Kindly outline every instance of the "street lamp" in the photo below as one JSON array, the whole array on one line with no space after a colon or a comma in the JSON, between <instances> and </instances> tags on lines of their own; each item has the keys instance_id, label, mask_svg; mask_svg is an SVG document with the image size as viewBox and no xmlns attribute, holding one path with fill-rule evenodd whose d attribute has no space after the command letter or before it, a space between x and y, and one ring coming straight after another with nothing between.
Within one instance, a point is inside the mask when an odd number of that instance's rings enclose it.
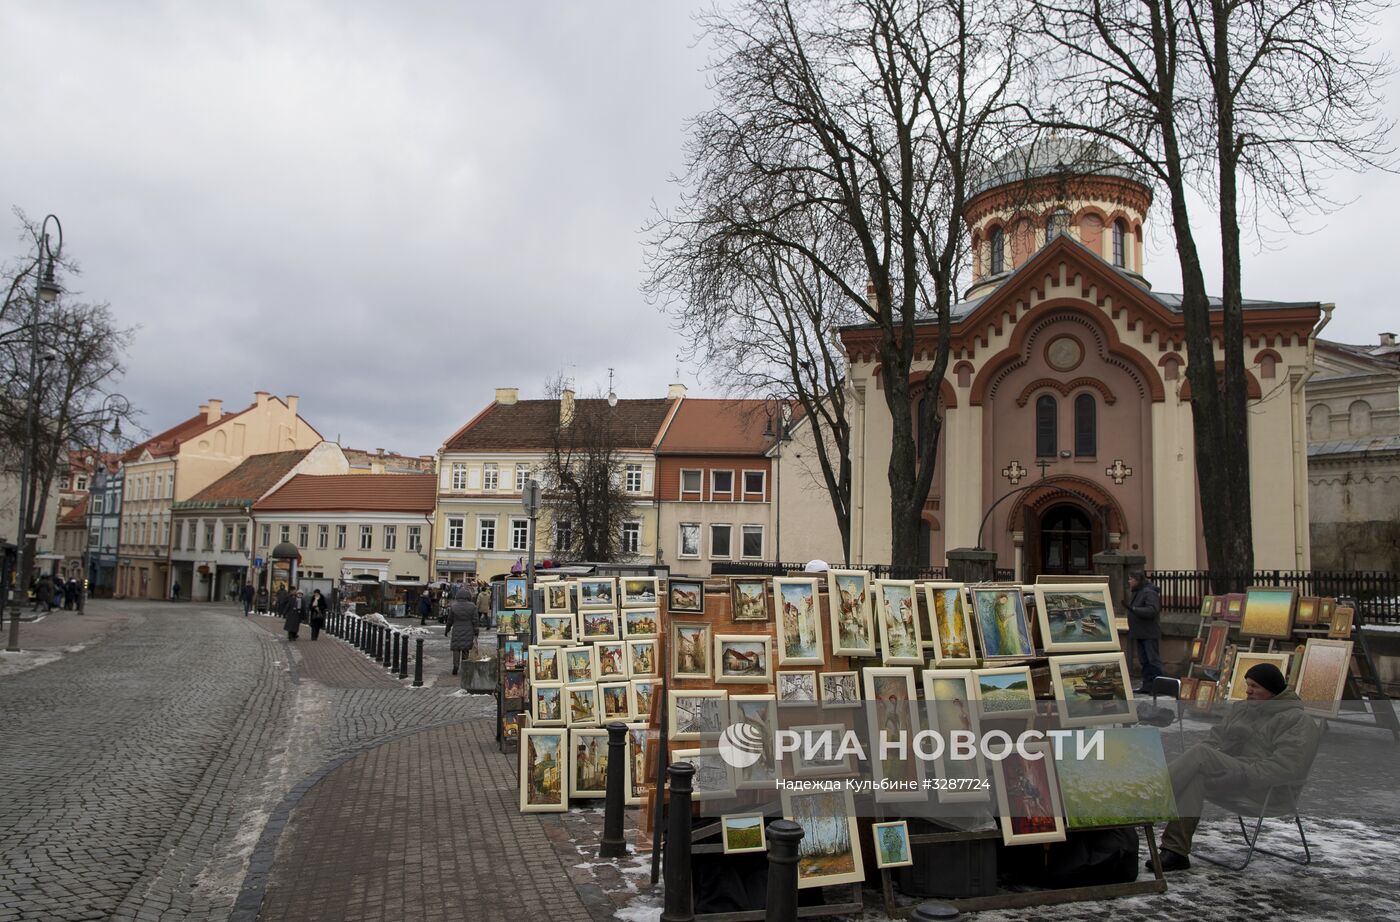
<instances>
[{"instance_id":1,"label":"street lamp","mask_svg":"<svg viewBox=\"0 0 1400 922\"><path fill-rule=\"evenodd\" d=\"M774 562L781 562L781 535L779 493L779 472L782 442L788 438L786 430L787 401L775 393L769 393L764 399L764 406L767 418L763 437L773 439L775 452L772 466L774 542Z\"/></svg>"},{"instance_id":2,"label":"street lamp","mask_svg":"<svg viewBox=\"0 0 1400 922\"><path fill-rule=\"evenodd\" d=\"M110 413L113 419L110 435L116 440L121 438L120 418L130 413L130 402L122 395L113 393L105 398L97 414L98 425L95 452L95 463L105 469L106 463L103 456L102 437L106 433L105 422ZM84 582L77 595L77 614L84 614L85 599L91 585L96 583L95 575L90 570L89 550L91 543L91 530L92 510L91 493L96 484L96 468L89 479L88 532L82 555L82 571ZM104 502L103 519L107 514L107 508ZM101 539L101 526L99 522L99 542ZM104 476L104 492L106 479Z\"/></svg>"},{"instance_id":3,"label":"street lamp","mask_svg":"<svg viewBox=\"0 0 1400 922\"><path fill-rule=\"evenodd\" d=\"M28 380L29 390L26 419L26 435L22 457L19 506L19 566L15 585L11 587L12 606L7 651L19 652L20 587L27 585L34 563L35 543L39 535L29 533L28 520L33 511L28 500L30 479L32 474L37 408L37 396L40 358L38 332L41 304L54 302L63 291L54 278L54 268L62 250L63 237L61 223L56 216L48 214L42 223L35 266L36 279L30 314L30 363ZM49 228L51 221L57 234L57 248L50 246Z\"/></svg>"}]
</instances>

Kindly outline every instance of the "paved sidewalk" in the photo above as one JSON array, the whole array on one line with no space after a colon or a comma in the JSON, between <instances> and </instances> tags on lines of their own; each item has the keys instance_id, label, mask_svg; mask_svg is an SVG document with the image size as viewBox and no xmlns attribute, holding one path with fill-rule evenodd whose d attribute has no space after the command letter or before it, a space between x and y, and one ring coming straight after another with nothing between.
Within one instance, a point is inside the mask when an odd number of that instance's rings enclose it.
<instances>
[{"instance_id":1,"label":"paved sidewalk","mask_svg":"<svg viewBox=\"0 0 1400 922\"><path fill-rule=\"evenodd\" d=\"M101 601L89 601L86 612L81 615L74 611L56 610L32 622L22 620L19 626L20 653L4 652L10 629L8 616L0 628L0 676L10 675L50 663L64 655L78 652L115 634L144 623L145 617L140 611L128 608L115 608Z\"/></svg>"}]
</instances>

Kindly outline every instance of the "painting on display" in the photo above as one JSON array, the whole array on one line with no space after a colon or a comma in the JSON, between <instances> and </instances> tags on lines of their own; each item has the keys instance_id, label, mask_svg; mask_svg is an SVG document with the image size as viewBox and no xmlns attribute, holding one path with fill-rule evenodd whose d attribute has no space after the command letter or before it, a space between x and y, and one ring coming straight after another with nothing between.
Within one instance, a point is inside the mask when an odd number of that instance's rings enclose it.
<instances>
[{"instance_id":1,"label":"painting on display","mask_svg":"<svg viewBox=\"0 0 1400 922\"><path fill-rule=\"evenodd\" d=\"M720 817L723 850L724 854L739 854L766 851L766 840L763 814L759 813L726 815Z\"/></svg>"},{"instance_id":2,"label":"painting on display","mask_svg":"<svg viewBox=\"0 0 1400 922\"><path fill-rule=\"evenodd\" d=\"M1285 676L1289 671L1290 653L1258 653L1241 650L1237 653L1231 675L1227 701L1246 701L1247 691L1245 674L1250 668L1261 663L1269 663L1275 665Z\"/></svg>"},{"instance_id":3,"label":"painting on display","mask_svg":"<svg viewBox=\"0 0 1400 922\"><path fill-rule=\"evenodd\" d=\"M713 675L710 660L712 645L710 624L701 622L671 621L669 645L671 662L670 674L672 678L683 679L689 678L708 679Z\"/></svg>"},{"instance_id":4,"label":"painting on display","mask_svg":"<svg viewBox=\"0 0 1400 922\"><path fill-rule=\"evenodd\" d=\"M781 799L784 817L799 824L805 833L799 842L798 865L798 889L862 882L864 878L863 865L855 815L854 799L850 791L823 791L801 792L783 791Z\"/></svg>"},{"instance_id":5,"label":"painting on display","mask_svg":"<svg viewBox=\"0 0 1400 922\"><path fill-rule=\"evenodd\" d=\"M805 578L775 578L773 582L776 619L779 665L820 665L824 663L818 580Z\"/></svg>"},{"instance_id":6,"label":"painting on display","mask_svg":"<svg viewBox=\"0 0 1400 922\"><path fill-rule=\"evenodd\" d=\"M631 696L631 684L628 680L620 682L599 683L598 688L602 722L630 720L632 716L630 700Z\"/></svg>"},{"instance_id":7,"label":"painting on display","mask_svg":"<svg viewBox=\"0 0 1400 922\"><path fill-rule=\"evenodd\" d=\"M625 679L630 678L626 648L626 641L609 641L595 644L599 679Z\"/></svg>"},{"instance_id":8,"label":"painting on display","mask_svg":"<svg viewBox=\"0 0 1400 922\"><path fill-rule=\"evenodd\" d=\"M1323 717L1336 717L1339 712L1341 699L1351 661L1353 642L1349 640L1314 639L1309 640L1303 650L1302 659L1295 691L1303 701L1305 710L1309 713Z\"/></svg>"},{"instance_id":9,"label":"painting on display","mask_svg":"<svg viewBox=\"0 0 1400 922\"><path fill-rule=\"evenodd\" d=\"M654 639L659 637L659 615L656 609L626 609L621 612L623 631L623 637L629 640L638 639Z\"/></svg>"},{"instance_id":10,"label":"painting on display","mask_svg":"<svg viewBox=\"0 0 1400 922\"><path fill-rule=\"evenodd\" d=\"M591 608L617 608L616 582L615 578L603 578L593 577L579 579L576 584L576 597L577 605L580 610Z\"/></svg>"},{"instance_id":11,"label":"painting on display","mask_svg":"<svg viewBox=\"0 0 1400 922\"><path fill-rule=\"evenodd\" d=\"M528 657L530 679L531 683L554 682L562 682L558 656L560 647L535 645L530 647Z\"/></svg>"},{"instance_id":12,"label":"painting on display","mask_svg":"<svg viewBox=\"0 0 1400 922\"><path fill-rule=\"evenodd\" d=\"M923 641L918 620L914 595L914 582L910 580L875 580L874 593L877 605L883 663L887 665L924 665Z\"/></svg>"},{"instance_id":13,"label":"painting on display","mask_svg":"<svg viewBox=\"0 0 1400 922\"><path fill-rule=\"evenodd\" d=\"M1028 622L1020 588L1013 586L997 587L975 587L971 589L974 611L984 654L987 658L1028 657L1034 654Z\"/></svg>"},{"instance_id":14,"label":"painting on display","mask_svg":"<svg viewBox=\"0 0 1400 922\"><path fill-rule=\"evenodd\" d=\"M622 577L621 582L622 607L649 607L654 608L659 605L659 579L655 577Z\"/></svg>"},{"instance_id":15,"label":"painting on display","mask_svg":"<svg viewBox=\"0 0 1400 922\"><path fill-rule=\"evenodd\" d=\"M654 735L646 722L627 724L625 776L626 797L624 801L627 806L640 806L648 788L648 773L646 769L647 750Z\"/></svg>"},{"instance_id":16,"label":"painting on display","mask_svg":"<svg viewBox=\"0 0 1400 922\"><path fill-rule=\"evenodd\" d=\"M785 728L799 735L799 739L812 741L810 745L805 745L790 753L791 776L795 778L854 776L859 768L855 752L842 751L840 742L848 727L843 723L826 724L795 725Z\"/></svg>"},{"instance_id":17,"label":"painting on display","mask_svg":"<svg viewBox=\"0 0 1400 922\"><path fill-rule=\"evenodd\" d=\"M1120 652L1050 657L1050 666L1052 683L1060 711L1060 723L1068 728L1136 720L1136 713L1125 656Z\"/></svg>"},{"instance_id":18,"label":"painting on display","mask_svg":"<svg viewBox=\"0 0 1400 922\"><path fill-rule=\"evenodd\" d=\"M563 812L567 810L567 768L565 763L568 732L562 729L530 727L522 731L520 743L520 798L519 809L523 812Z\"/></svg>"},{"instance_id":19,"label":"painting on display","mask_svg":"<svg viewBox=\"0 0 1400 922\"><path fill-rule=\"evenodd\" d=\"M602 610L590 611L586 610L578 615L582 625L582 638L587 641L608 640L617 640L620 636L617 613L613 611L606 611Z\"/></svg>"},{"instance_id":20,"label":"painting on display","mask_svg":"<svg viewBox=\"0 0 1400 922\"><path fill-rule=\"evenodd\" d=\"M869 737L873 742L875 751L871 763L876 784L894 785L894 789L877 789L874 796L877 802L923 801L928 796L922 789L924 781L924 763L922 759L900 757L894 749L884 756L879 741L904 739L912 747L915 733L919 731L914 674L911 667L869 667L864 670L866 708L869 724ZM913 785L911 790L901 789L906 785Z\"/></svg>"},{"instance_id":21,"label":"painting on display","mask_svg":"<svg viewBox=\"0 0 1400 922\"><path fill-rule=\"evenodd\" d=\"M1203 597L1200 610L1200 616L1203 621L1207 621L1211 619L1215 610L1215 597L1208 595Z\"/></svg>"},{"instance_id":22,"label":"painting on display","mask_svg":"<svg viewBox=\"0 0 1400 922\"><path fill-rule=\"evenodd\" d=\"M1168 822L1177 818L1177 810L1160 731L1154 727L1109 728L1103 732L1103 758L1077 758L1071 747L1065 747L1055 763L1067 826L1070 830L1099 826Z\"/></svg>"},{"instance_id":23,"label":"painting on display","mask_svg":"<svg viewBox=\"0 0 1400 922\"><path fill-rule=\"evenodd\" d=\"M504 581L505 585L502 608L509 610L530 609L531 605L529 598L528 581L522 577L509 577Z\"/></svg>"},{"instance_id":24,"label":"painting on display","mask_svg":"<svg viewBox=\"0 0 1400 922\"><path fill-rule=\"evenodd\" d=\"M646 679L633 679L630 683L629 710L639 719L650 719L655 694L659 680L652 678Z\"/></svg>"},{"instance_id":25,"label":"painting on display","mask_svg":"<svg viewBox=\"0 0 1400 922\"><path fill-rule=\"evenodd\" d=\"M564 613L573 611L572 584L561 581L555 581L543 585L544 613Z\"/></svg>"},{"instance_id":26,"label":"painting on display","mask_svg":"<svg viewBox=\"0 0 1400 922\"><path fill-rule=\"evenodd\" d=\"M779 726L776 695L767 694L757 695L731 695L728 700L730 723L736 727L731 734L751 752L756 752L758 757L752 765L736 768L736 785L739 790L763 789L772 791L775 781L782 775L774 746L775 731Z\"/></svg>"},{"instance_id":27,"label":"painting on display","mask_svg":"<svg viewBox=\"0 0 1400 922\"><path fill-rule=\"evenodd\" d=\"M1064 841L1066 837L1063 813L1056 781L1052 746L1043 742L1033 742L1012 748L1005 759L994 761L1000 819L1004 844L1009 846ZM1028 759L1020 750L1032 756Z\"/></svg>"},{"instance_id":28,"label":"painting on display","mask_svg":"<svg viewBox=\"0 0 1400 922\"><path fill-rule=\"evenodd\" d=\"M1214 623L1209 626L1200 660L1202 667L1210 671L1219 671L1222 666L1229 633L1229 625L1225 623Z\"/></svg>"},{"instance_id":29,"label":"painting on display","mask_svg":"<svg viewBox=\"0 0 1400 922\"><path fill-rule=\"evenodd\" d=\"M668 597L667 608L670 613L702 614L704 610L704 580L676 578L668 579Z\"/></svg>"},{"instance_id":30,"label":"painting on display","mask_svg":"<svg viewBox=\"0 0 1400 922\"><path fill-rule=\"evenodd\" d=\"M569 645L576 642L576 627L574 615L570 614L558 615L540 614L536 616L536 634L537 642L541 644L550 644Z\"/></svg>"},{"instance_id":31,"label":"painting on display","mask_svg":"<svg viewBox=\"0 0 1400 922\"><path fill-rule=\"evenodd\" d=\"M504 710L519 710L524 707L526 695L526 678L524 669L516 669L503 672L502 683L502 698Z\"/></svg>"},{"instance_id":32,"label":"painting on display","mask_svg":"<svg viewBox=\"0 0 1400 922\"><path fill-rule=\"evenodd\" d=\"M923 670L922 679L930 729L948 738L949 734L960 731L971 732L976 739L981 737L980 721L975 705L977 688L972 670ZM939 803L975 802L989 800L991 790L982 783L987 777L985 759L979 748L972 759L950 759L945 755L934 761L935 777L948 784L937 789Z\"/></svg>"},{"instance_id":33,"label":"painting on display","mask_svg":"<svg viewBox=\"0 0 1400 922\"><path fill-rule=\"evenodd\" d=\"M922 584L930 613L934 662L938 666L971 666L977 663L976 651L974 646L972 617L967 605L964 585L960 583L934 582Z\"/></svg>"},{"instance_id":34,"label":"painting on display","mask_svg":"<svg viewBox=\"0 0 1400 922\"><path fill-rule=\"evenodd\" d=\"M899 821L880 822L872 824L872 835L876 852L877 867L883 869L912 866L913 861L907 821Z\"/></svg>"},{"instance_id":35,"label":"painting on display","mask_svg":"<svg viewBox=\"0 0 1400 922\"><path fill-rule=\"evenodd\" d=\"M565 708L569 726L597 726L600 722L599 696L597 685L565 685Z\"/></svg>"},{"instance_id":36,"label":"painting on display","mask_svg":"<svg viewBox=\"0 0 1400 922\"><path fill-rule=\"evenodd\" d=\"M763 578L737 577L730 580L732 619L736 622L765 622L769 620L767 580Z\"/></svg>"},{"instance_id":37,"label":"painting on display","mask_svg":"<svg viewBox=\"0 0 1400 922\"><path fill-rule=\"evenodd\" d=\"M1211 712L1218 689L1218 683L1212 680L1200 679L1195 688L1194 696L1191 700L1190 710L1195 714L1206 714Z\"/></svg>"},{"instance_id":38,"label":"painting on display","mask_svg":"<svg viewBox=\"0 0 1400 922\"><path fill-rule=\"evenodd\" d=\"M714 681L721 684L770 684L773 680L772 661L770 639L767 635L744 635L722 634L714 637L715 657Z\"/></svg>"},{"instance_id":39,"label":"painting on display","mask_svg":"<svg viewBox=\"0 0 1400 922\"><path fill-rule=\"evenodd\" d=\"M1033 686L1029 667L1003 667L977 670L973 673L977 684L979 714L984 718L1035 717L1035 703Z\"/></svg>"},{"instance_id":40,"label":"painting on display","mask_svg":"<svg viewBox=\"0 0 1400 922\"><path fill-rule=\"evenodd\" d=\"M565 684L582 684L596 682L598 674L598 666L596 648L592 646L562 648Z\"/></svg>"},{"instance_id":41,"label":"painting on display","mask_svg":"<svg viewBox=\"0 0 1400 922\"><path fill-rule=\"evenodd\" d=\"M861 702L859 675L852 670L842 672L824 672L819 675L820 700L824 707L858 707Z\"/></svg>"},{"instance_id":42,"label":"painting on display","mask_svg":"<svg viewBox=\"0 0 1400 922\"><path fill-rule=\"evenodd\" d=\"M779 671L776 675L777 699L782 702L814 702L818 700L817 693L816 674L814 670Z\"/></svg>"},{"instance_id":43,"label":"painting on display","mask_svg":"<svg viewBox=\"0 0 1400 922\"><path fill-rule=\"evenodd\" d=\"M600 728L583 728L570 730L571 753L570 764L570 797L576 799L592 799L605 797L608 759L608 731Z\"/></svg>"},{"instance_id":44,"label":"painting on display","mask_svg":"<svg viewBox=\"0 0 1400 922\"><path fill-rule=\"evenodd\" d=\"M1224 607L1223 616L1226 621L1233 623L1240 623L1243 617L1245 602L1245 595L1241 593L1231 593L1224 596Z\"/></svg>"},{"instance_id":45,"label":"painting on display","mask_svg":"<svg viewBox=\"0 0 1400 922\"><path fill-rule=\"evenodd\" d=\"M1267 639L1286 640L1291 638L1298 597L1296 588L1266 587L1249 587L1246 592L1243 616L1240 627L1240 636Z\"/></svg>"},{"instance_id":46,"label":"painting on display","mask_svg":"<svg viewBox=\"0 0 1400 922\"><path fill-rule=\"evenodd\" d=\"M1350 607L1341 606L1335 608L1329 620L1329 628L1327 636L1330 639L1346 639L1351 637L1354 623L1354 610Z\"/></svg>"},{"instance_id":47,"label":"painting on display","mask_svg":"<svg viewBox=\"0 0 1400 922\"><path fill-rule=\"evenodd\" d=\"M733 768L722 756L719 748L696 748L692 749L678 749L672 752L672 764L683 761L691 763L696 770L692 780L692 800L699 802L730 798L736 796L736 791Z\"/></svg>"},{"instance_id":48,"label":"painting on display","mask_svg":"<svg viewBox=\"0 0 1400 922\"><path fill-rule=\"evenodd\" d=\"M1295 623L1295 627L1311 627L1317 624L1320 599L1316 597L1299 597Z\"/></svg>"},{"instance_id":49,"label":"painting on display","mask_svg":"<svg viewBox=\"0 0 1400 922\"><path fill-rule=\"evenodd\" d=\"M681 740L689 739L694 740L719 736L725 727L727 691L721 690L671 690L669 694L671 707L670 722L670 738Z\"/></svg>"},{"instance_id":50,"label":"painting on display","mask_svg":"<svg viewBox=\"0 0 1400 922\"><path fill-rule=\"evenodd\" d=\"M535 684L531 686L531 709L533 724L537 726L563 726L566 722L563 707L563 686L560 682L550 684Z\"/></svg>"},{"instance_id":51,"label":"painting on display","mask_svg":"<svg viewBox=\"0 0 1400 922\"><path fill-rule=\"evenodd\" d=\"M827 573L833 656L875 656L875 650L869 573L862 570L830 569Z\"/></svg>"},{"instance_id":52,"label":"painting on display","mask_svg":"<svg viewBox=\"0 0 1400 922\"><path fill-rule=\"evenodd\" d=\"M1034 592L1043 648L1049 653L1072 653L1119 649L1119 641L1114 624L1114 612L1107 584L1087 583L1072 585L1035 585Z\"/></svg>"},{"instance_id":53,"label":"painting on display","mask_svg":"<svg viewBox=\"0 0 1400 922\"><path fill-rule=\"evenodd\" d=\"M501 664L503 669L510 670L521 668L525 666L527 643L523 640L508 640L501 642Z\"/></svg>"},{"instance_id":54,"label":"painting on display","mask_svg":"<svg viewBox=\"0 0 1400 922\"><path fill-rule=\"evenodd\" d=\"M658 668L658 641L654 639L628 640L624 642L626 647L628 664L628 673L631 677L636 678L655 676L659 675Z\"/></svg>"}]
</instances>

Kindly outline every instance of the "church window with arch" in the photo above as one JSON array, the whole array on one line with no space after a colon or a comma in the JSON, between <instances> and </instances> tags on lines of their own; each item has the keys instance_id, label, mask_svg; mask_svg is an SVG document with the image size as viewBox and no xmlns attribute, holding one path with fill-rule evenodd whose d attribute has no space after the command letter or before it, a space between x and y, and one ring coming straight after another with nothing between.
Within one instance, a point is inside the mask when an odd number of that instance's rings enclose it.
<instances>
[{"instance_id":1,"label":"church window with arch","mask_svg":"<svg viewBox=\"0 0 1400 922\"><path fill-rule=\"evenodd\" d=\"M1051 395L1045 394L1037 399L1035 407L1035 436L1037 457L1055 457L1058 452L1057 434L1058 414L1057 400Z\"/></svg>"},{"instance_id":2,"label":"church window with arch","mask_svg":"<svg viewBox=\"0 0 1400 922\"><path fill-rule=\"evenodd\" d=\"M1055 238L1069 233L1071 217L1070 212L1063 208L1058 208L1047 217L1045 231L1045 241L1047 245Z\"/></svg>"},{"instance_id":3,"label":"church window with arch","mask_svg":"<svg viewBox=\"0 0 1400 922\"><path fill-rule=\"evenodd\" d=\"M1114 266L1121 268L1126 268L1126 224L1122 219L1118 219L1113 222L1112 235L1112 261Z\"/></svg>"},{"instance_id":4,"label":"church window with arch","mask_svg":"<svg viewBox=\"0 0 1400 922\"><path fill-rule=\"evenodd\" d=\"M1097 452L1097 407L1095 398L1091 394L1085 393L1076 397L1074 403L1074 449L1076 457L1094 457Z\"/></svg>"},{"instance_id":5,"label":"church window with arch","mask_svg":"<svg viewBox=\"0 0 1400 922\"><path fill-rule=\"evenodd\" d=\"M988 237L990 250L990 274L995 275L1001 274L1005 270L1004 239L1004 233L1002 227L998 226L991 229Z\"/></svg>"}]
</instances>

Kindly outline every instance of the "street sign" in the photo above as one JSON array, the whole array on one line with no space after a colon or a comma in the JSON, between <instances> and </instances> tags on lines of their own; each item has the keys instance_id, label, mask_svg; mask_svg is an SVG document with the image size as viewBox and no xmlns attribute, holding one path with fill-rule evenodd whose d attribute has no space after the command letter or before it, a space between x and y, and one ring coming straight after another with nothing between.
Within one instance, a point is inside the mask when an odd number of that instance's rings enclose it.
<instances>
[{"instance_id":1,"label":"street sign","mask_svg":"<svg viewBox=\"0 0 1400 922\"><path fill-rule=\"evenodd\" d=\"M253 562L253 566L258 569L261 569L264 565L264 560L260 557L256 557Z\"/></svg>"},{"instance_id":2,"label":"street sign","mask_svg":"<svg viewBox=\"0 0 1400 922\"><path fill-rule=\"evenodd\" d=\"M538 480L528 479L522 492L522 505L525 512L532 517L538 514L541 502L541 488Z\"/></svg>"}]
</instances>

